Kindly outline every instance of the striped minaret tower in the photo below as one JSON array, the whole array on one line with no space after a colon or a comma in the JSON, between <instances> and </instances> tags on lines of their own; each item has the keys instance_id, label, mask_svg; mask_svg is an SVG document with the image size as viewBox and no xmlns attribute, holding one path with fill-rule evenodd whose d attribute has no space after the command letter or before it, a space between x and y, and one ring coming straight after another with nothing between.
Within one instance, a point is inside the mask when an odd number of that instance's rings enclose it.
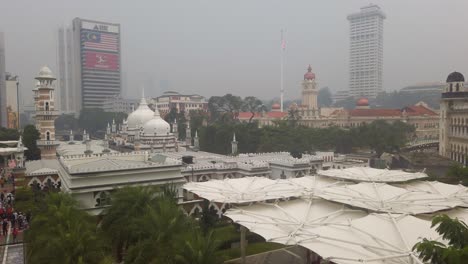
<instances>
[{"instance_id":1,"label":"striped minaret tower","mask_svg":"<svg viewBox=\"0 0 468 264\"><path fill-rule=\"evenodd\" d=\"M39 75L35 78L38 82L36 87L34 90L35 110L36 108L35 117L36 127L40 134L40 138L37 142L37 146L41 151L41 159L56 159L56 149L59 143L55 138L55 127L54 122L58 115L58 112L55 108L55 94L53 81L56 80L51 71L46 65L40 69Z\"/></svg>"}]
</instances>

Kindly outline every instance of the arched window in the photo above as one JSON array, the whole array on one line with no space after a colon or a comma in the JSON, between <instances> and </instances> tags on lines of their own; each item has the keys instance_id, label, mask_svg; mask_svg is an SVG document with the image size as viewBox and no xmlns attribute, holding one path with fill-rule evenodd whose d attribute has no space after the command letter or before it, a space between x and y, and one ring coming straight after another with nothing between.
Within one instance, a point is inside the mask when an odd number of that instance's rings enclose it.
<instances>
[{"instance_id":1,"label":"arched window","mask_svg":"<svg viewBox=\"0 0 468 264\"><path fill-rule=\"evenodd\" d=\"M46 140L48 140L49 142L50 138L50 133L48 130L46 133Z\"/></svg>"},{"instance_id":2,"label":"arched window","mask_svg":"<svg viewBox=\"0 0 468 264\"><path fill-rule=\"evenodd\" d=\"M45 110L48 111L49 111L49 102L46 102L45 105Z\"/></svg>"}]
</instances>

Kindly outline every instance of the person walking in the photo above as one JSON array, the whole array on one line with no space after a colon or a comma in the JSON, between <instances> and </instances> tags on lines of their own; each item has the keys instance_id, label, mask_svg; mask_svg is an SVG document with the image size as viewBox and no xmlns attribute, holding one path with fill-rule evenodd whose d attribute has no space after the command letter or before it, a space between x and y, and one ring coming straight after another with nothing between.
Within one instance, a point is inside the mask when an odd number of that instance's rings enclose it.
<instances>
[{"instance_id":1,"label":"person walking","mask_svg":"<svg viewBox=\"0 0 468 264\"><path fill-rule=\"evenodd\" d=\"M6 238L7 235L8 229L8 222L6 218L3 220L2 226L3 234Z\"/></svg>"},{"instance_id":2,"label":"person walking","mask_svg":"<svg viewBox=\"0 0 468 264\"><path fill-rule=\"evenodd\" d=\"M17 241L18 230L15 226L15 229L14 227L12 233L13 237L13 243L16 243Z\"/></svg>"}]
</instances>

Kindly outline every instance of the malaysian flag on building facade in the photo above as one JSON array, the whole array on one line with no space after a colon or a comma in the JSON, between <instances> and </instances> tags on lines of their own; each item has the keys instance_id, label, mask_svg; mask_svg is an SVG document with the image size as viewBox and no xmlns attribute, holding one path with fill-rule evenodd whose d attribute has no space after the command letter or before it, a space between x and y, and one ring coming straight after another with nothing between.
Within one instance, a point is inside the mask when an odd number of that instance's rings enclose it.
<instances>
[{"instance_id":1,"label":"malaysian flag on building facade","mask_svg":"<svg viewBox=\"0 0 468 264\"><path fill-rule=\"evenodd\" d=\"M86 49L101 50L105 51L118 52L118 35L114 34L97 32L95 31L89 31L85 30L81 32L81 38L82 46Z\"/></svg>"}]
</instances>

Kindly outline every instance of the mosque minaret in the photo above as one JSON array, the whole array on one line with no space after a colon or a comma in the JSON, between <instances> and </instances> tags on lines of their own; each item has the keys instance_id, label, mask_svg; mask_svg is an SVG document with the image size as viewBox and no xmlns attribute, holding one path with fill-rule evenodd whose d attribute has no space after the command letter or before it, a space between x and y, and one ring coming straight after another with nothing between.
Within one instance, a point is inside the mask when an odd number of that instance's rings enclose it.
<instances>
[{"instance_id":1,"label":"mosque minaret","mask_svg":"<svg viewBox=\"0 0 468 264\"><path fill-rule=\"evenodd\" d=\"M41 151L41 159L56 159L56 149L59 143L55 138L55 127L54 122L58 115L58 111L55 108L55 93L53 81L56 80L51 71L46 65L40 69L39 75L35 78L38 82L34 90L34 96L36 113L35 114L36 128L40 133L40 138L37 142L37 146Z\"/></svg>"}]
</instances>

